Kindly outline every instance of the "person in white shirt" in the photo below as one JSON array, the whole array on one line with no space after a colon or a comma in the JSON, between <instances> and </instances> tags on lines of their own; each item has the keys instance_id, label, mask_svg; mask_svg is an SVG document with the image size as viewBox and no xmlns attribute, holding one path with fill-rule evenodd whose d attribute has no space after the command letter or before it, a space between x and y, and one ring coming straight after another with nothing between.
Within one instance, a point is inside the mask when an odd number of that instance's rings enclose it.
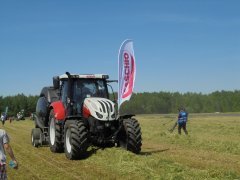
<instances>
[{"instance_id":1,"label":"person in white shirt","mask_svg":"<svg viewBox=\"0 0 240 180\"><path fill-rule=\"evenodd\" d=\"M11 159L14 164L14 168L16 169L18 168L18 164L15 157L12 149L9 143L10 141L8 136L5 130L1 129L0 130L0 179L3 180L7 179L6 166L6 155L5 151L7 151Z\"/></svg>"}]
</instances>

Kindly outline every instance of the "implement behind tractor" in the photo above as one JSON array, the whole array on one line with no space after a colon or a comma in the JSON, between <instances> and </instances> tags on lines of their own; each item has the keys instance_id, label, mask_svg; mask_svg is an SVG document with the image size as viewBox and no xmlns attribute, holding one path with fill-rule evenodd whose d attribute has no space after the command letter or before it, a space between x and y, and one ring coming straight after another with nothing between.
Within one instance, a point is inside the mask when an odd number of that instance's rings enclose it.
<instances>
[{"instance_id":1,"label":"implement behind tractor","mask_svg":"<svg viewBox=\"0 0 240 180\"><path fill-rule=\"evenodd\" d=\"M65 152L67 159L80 159L86 156L87 149L90 145L103 146L120 146L134 153L139 153L141 150L142 141L141 134L141 129L137 120L133 118L133 115L118 116L115 108L116 104L109 99L109 94L107 86L108 80L108 75L97 74L89 75L73 75L67 72L67 73L53 78L53 87L44 87L42 90L36 106L35 127L32 131L32 145L36 147L49 144L51 152Z\"/></svg>"}]
</instances>

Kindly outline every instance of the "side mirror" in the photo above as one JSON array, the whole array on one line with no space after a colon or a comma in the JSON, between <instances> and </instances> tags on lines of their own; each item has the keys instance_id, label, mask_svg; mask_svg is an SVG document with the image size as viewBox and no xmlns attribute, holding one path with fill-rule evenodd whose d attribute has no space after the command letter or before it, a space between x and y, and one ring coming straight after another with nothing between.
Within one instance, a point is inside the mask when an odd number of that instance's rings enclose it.
<instances>
[{"instance_id":1,"label":"side mirror","mask_svg":"<svg viewBox=\"0 0 240 180\"><path fill-rule=\"evenodd\" d=\"M60 81L58 76L54 76L56 77L53 77L53 85L54 89L59 89L60 87Z\"/></svg>"}]
</instances>

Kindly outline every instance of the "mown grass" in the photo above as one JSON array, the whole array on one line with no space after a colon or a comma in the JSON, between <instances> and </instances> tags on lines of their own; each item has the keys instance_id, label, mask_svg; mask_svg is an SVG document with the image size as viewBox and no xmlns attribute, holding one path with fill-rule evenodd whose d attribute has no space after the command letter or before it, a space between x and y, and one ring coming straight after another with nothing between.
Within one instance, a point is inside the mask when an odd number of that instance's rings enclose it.
<instances>
[{"instance_id":1,"label":"mown grass","mask_svg":"<svg viewBox=\"0 0 240 180\"><path fill-rule=\"evenodd\" d=\"M34 126L32 121L28 120L22 121L15 121L11 124L7 121L4 127L9 134L14 152L19 162L19 169L15 170L8 168L8 173L9 179L240 179L240 116L224 116L198 115L190 116L188 126L189 136L182 135L178 135L176 129L172 134L167 131L174 124L176 115L142 115L137 117L141 125L143 140L142 151L139 156L119 148L114 148L98 149L94 147L89 148L89 151L93 152L87 159L75 161L67 160L64 153L51 153L48 147L36 148L32 147L30 138L31 130Z\"/></svg>"}]
</instances>

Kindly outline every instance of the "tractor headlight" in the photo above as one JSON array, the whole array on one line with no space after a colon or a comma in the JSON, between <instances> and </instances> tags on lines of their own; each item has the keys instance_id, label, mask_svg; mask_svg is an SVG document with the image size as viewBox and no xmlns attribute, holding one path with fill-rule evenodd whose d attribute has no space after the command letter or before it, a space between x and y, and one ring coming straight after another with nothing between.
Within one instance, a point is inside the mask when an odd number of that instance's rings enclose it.
<instances>
[{"instance_id":1,"label":"tractor headlight","mask_svg":"<svg viewBox=\"0 0 240 180\"><path fill-rule=\"evenodd\" d=\"M102 78L105 79L109 79L109 76L107 75L102 75Z\"/></svg>"},{"instance_id":2,"label":"tractor headlight","mask_svg":"<svg viewBox=\"0 0 240 180\"><path fill-rule=\"evenodd\" d=\"M104 118L103 117L103 115L97 112L96 113L97 117L100 119Z\"/></svg>"}]
</instances>

